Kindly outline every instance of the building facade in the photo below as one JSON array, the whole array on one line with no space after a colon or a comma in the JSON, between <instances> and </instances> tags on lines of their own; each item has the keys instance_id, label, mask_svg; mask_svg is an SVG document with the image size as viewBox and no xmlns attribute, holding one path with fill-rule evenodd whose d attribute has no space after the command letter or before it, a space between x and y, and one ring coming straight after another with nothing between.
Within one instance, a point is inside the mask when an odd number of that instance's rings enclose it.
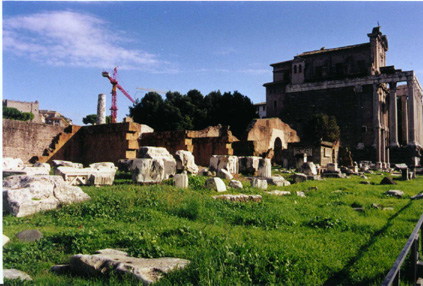
<instances>
[{"instance_id":1,"label":"building facade","mask_svg":"<svg viewBox=\"0 0 423 286\"><path fill-rule=\"evenodd\" d=\"M305 124L313 114L320 113L335 116L341 131L341 146L350 148L355 161L364 160L373 160L379 168L388 167L390 162L405 162L409 164L417 164L421 155L423 140L422 88L413 71L403 71L392 66L386 66L386 53L388 49L387 37L381 33L380 27L376 27L368 34L369 42L355 45L329 49L323 48L319 50L301 53L291 60L273 64L273 81L265 84L266 90L266 109L268 117L279 117L297 131L301 139Z\"/></svg>"}]
</instances>

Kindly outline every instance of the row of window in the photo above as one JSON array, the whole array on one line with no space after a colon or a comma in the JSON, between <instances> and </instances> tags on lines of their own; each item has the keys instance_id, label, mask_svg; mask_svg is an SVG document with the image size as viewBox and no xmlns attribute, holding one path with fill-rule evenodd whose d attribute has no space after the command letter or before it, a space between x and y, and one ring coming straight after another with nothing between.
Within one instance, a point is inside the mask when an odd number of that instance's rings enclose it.
<instances>
[{"instance_id":1,"label":"row of window","mask_svg":"<svg viewBox=\"0 0 423 286\"><path fill-rule=\"evenodd\" d=\"M298 65L298 73L302 73L302 65ZM297 73L297 65L294 65L294 73Z\"/></svg>"},{"instance_id":2,"label":"row of window","mask_svg":"<svg viewBox=\"0 0 423 286\"><path fill-rule=\"evenodd\" d=\"M348 74L350 71L350 65L346 63L337 63L336 65L335 63L335 68L334 72L339 75ZM366 70L365 61L363 60L357 60L356 65L353 69L353 71L360 72L365 72ZM328 70L326 66L316 66L315 69L315 76L320 77L323 75L323 71L324 71ZM302 65L298 65L298 73L302 73ZM294 73L297 73L297 65L294 65Z\"/></svg>"}]
</instances>

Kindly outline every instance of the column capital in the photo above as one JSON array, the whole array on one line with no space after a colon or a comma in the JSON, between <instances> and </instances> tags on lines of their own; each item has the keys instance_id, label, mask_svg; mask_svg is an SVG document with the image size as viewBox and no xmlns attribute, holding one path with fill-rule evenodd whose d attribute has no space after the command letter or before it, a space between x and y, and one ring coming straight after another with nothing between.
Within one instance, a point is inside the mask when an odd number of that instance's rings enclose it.
<instances>
[{"instance_id":1,"label":"column capital","mask_svg":"<svg viewBox=\"0 0 423 286\"><path fill-rule=\"evenodd\" d=\"M397 82L389 82L389 85L390 89L396 89L397 85Z\"/></svg>"}]
</instances>

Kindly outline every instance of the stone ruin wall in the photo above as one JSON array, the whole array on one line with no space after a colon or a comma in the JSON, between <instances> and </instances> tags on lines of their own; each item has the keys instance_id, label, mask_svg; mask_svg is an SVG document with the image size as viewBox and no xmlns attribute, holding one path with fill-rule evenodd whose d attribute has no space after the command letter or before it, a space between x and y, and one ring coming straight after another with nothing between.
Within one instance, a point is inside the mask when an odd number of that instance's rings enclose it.
<instances>
[{"instance_id":1,"label":"stone ruin wall","mask_svg":"<svg viewBox=\"0 0 423 286\"><path fill-rule=\"evenodd\" d=\"M135 123L125 122L127 123L106 124L102 125L86 126L81 127L79 131L55 154L49 159L49 163L53 160L64 160L81 163L86 166L92 163L101 162L114 162L116 165L119 159L123 159L136 158L137 149L139 149L138 140L141 125Z\"/></svg>"},{"instance_id":2,"label":"stone ruin wall","mask_svg":"<svg viewBox=\"0 0 423 286\"><path fill-rule=\"evenodd\" d=\"M146 146L163 147L167 149L169 153L174 154L179 150L184 150L192 152L195 158L195 164L208 167L211 155L233 155L232 142L237 139L234 137L227 127L213 126L197 131L188 130L155 132L142 135L139 141L139 146Z\"/></svg>"},{"instance_id":3,"label":"stone ruin wall","mask_svg":"<svg viewBox=\"0 0 423 286\"><path fill-rule=\"evenodd\" d=\"M3 157L21 158L24 163L29 163L29 160L34 156L43 154L44 149L48 148L54 137L64 131L64 127L28 122L7 119L3 119Z\"/></svg>"}]
</instances>

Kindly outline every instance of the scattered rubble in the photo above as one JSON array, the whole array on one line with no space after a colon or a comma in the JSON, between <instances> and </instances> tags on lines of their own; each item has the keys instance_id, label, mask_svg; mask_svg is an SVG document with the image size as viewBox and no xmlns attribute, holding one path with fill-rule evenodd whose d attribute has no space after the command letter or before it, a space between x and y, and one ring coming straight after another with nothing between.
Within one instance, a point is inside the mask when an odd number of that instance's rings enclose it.
<instances>
[{"instance_id":1,"label":"scattered rubble","mask_svg":"<svg viewBox=\"0 0 423 286\"><path fill-rule=\"evenodd\" d=\"M262 198L262 196L258 195L251 195L239 194L237 195L224 195L214 196L211 198L216 199L227 200L237 202L250 202L248 201L257 202L261 202Z\"/></svg>"},{"instance_id":2,"label":"scattered rubble","mask_svg":"<svg viewBox=\"0 0 423 286\"><path fill-rule=\"evenodd\" d=\"M78 254L71 257L69 265L57 265L52 267L51 270L56 273L68 273L86 276L91 276L108 275L112 272L118 275L130 275L138 280L143 282L144 285L149 285L158 281L165 274L171 271L183 269L191 262L185 259L164 257L162 258L137 258L129 256L126 252L112 249L103 249L105 250L100 250L91 255Z\"/></svg>"}]
</instances>

